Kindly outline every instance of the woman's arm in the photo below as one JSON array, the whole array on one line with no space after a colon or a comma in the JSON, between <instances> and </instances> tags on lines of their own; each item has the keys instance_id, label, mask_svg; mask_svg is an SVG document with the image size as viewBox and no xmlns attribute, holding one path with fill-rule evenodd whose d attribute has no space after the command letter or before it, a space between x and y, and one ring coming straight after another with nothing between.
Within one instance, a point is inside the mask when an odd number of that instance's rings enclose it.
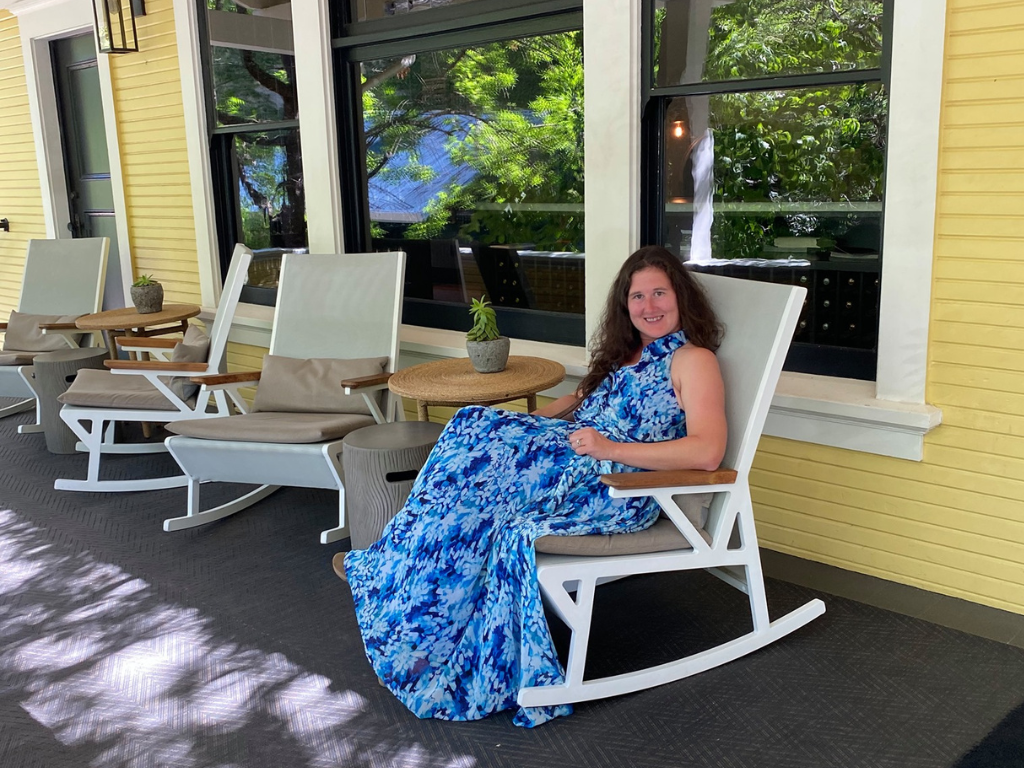
<instances>
[{"instance_id":1,"label":"woman's arm","mask_svg":"<svg viewBox=\"0 0 1024 768\"><path fill-rule=\"evenodd\" d=\"M671 374L679 405L686 413L687 436L676 440L653 443L618 443L605 437L592 428L577 430L568 435L575 453L590 455L600 460L606 459L637 468L654 470L683 469L713 470L718 468L724 454L727 436L727 431L724 407L724 387L715 353L703 348L688 345L676 351L672 361Z\"/></svg>"}]
</instances>

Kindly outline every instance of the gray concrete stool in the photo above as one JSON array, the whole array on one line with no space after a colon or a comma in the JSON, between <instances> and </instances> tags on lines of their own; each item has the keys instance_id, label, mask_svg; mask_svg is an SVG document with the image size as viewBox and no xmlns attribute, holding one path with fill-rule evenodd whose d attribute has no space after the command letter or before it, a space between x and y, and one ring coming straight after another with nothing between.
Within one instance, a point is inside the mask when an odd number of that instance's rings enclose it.
<instances>
[{"instance_id":1,"label":"gray concrete stool","mask_svg":"<svg viewBox=\"0 0 1024 768\"><path fill-rule=\"evenodd\" d=\"M41 418L47 449L52 453L64 454L75 453L78 439L59 417L60 405L56 398L67 390L77 371L85 368L104 369L103 361L110 357L105 347L69 348L37 355L32 361Z\"/></svg>"},{"instance_id":2,"label":"gray concrete stool","mask_svg":"<svg viewBox=\"0 0 1024 768\"><path fill-rule=\"evenodd\" d=\"M364 549L377 541L386 525L404 504L415 479L442 431L443 425L427 422L394 422L369 426L353 431L344 438L342 456L346 494L346 504L352 549Z\"/></svg>"}]
</instances>

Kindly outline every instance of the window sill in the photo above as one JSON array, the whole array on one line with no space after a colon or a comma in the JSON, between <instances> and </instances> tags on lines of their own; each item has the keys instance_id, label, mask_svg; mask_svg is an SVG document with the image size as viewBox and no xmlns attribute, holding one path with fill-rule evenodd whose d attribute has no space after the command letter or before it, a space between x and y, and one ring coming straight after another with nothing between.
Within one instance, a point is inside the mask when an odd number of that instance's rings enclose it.
<instances>
[{"instance_id":1,"label":"window sill","mask_svg":"<svg viewBox=\"0 0 1024 768\"><path fill-rule=\"evenodd\" d=\"M766 421L764 434L811 443L917 461L922 460L924 435L941 423L941 411L933 406L877 400L874 382L783 372ZM403 325L400 332L400 368L440 359L466 356L464 334L460 332ZM565 366L567 374L564 383L541 394L553 397L571 393L587 370L584 348L512 339L511 354L536 356L557 361ZM237 308L230 336L230 341L269 348L274 308L245 304ZM200 318L209 323L213 312L205 309Z\"/></svg>"},{"instance_id":2,"label":"window sill","mask_svg":"<svg viewBox=\"0 0 1024 768\"><path fill-rule=\"evenodd\" d=\"M765 424L764 434L806 442L916 461L922 460L924 435L941 423L941 411L932 405L876 400L874 382L783 372Z\"/></svg>"}]
</instances>

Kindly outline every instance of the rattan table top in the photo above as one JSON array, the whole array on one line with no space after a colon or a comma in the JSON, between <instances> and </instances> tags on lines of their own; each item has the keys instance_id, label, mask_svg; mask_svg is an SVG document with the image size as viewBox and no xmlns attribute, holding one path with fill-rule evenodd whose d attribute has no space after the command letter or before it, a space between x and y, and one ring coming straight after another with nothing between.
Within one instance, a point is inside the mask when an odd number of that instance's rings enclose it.
<instances>
[{"instance_id":1,"label":"rattan table top","mask_svg":"<svg viewBox=\"0 0 1024 768\"><path fill-rule=\"evenodd\" d=\"M510 356L505 370L497 373L480 374L474 370L469 358L456 358L415 365L397 372L389 379L389 389L395 393L429 405L491 405L530 396L559 384L565 377L565 367L554 361L528 356Z\"/></svg>"}]
</instances>

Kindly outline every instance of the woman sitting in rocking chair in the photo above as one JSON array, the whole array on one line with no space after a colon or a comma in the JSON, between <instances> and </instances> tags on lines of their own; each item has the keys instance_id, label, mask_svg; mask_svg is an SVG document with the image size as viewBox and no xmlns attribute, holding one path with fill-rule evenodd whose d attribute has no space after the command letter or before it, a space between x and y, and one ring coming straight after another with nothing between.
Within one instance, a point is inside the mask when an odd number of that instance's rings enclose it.
<instances>
[{"instance_id":1,"label":"woman sitting in rocking chair","mask_svg":"<svg viewBox=\"0 0 1024 768\"><path fill-rule=\"evenodd\" d=\"M592 350L593 362L576 395L563 397L529 415L482 407L461 408L448 424L419 475L405 505L370 549L335 556L335 569L349 581L367 655L381 681L418 717L471 721L514 706L520 687L560 683L564 677L548 628L535 575L534 541L542 536L629 532L652 526L660 511L652 499L610 499L599 481L600 473L656 469L717 469L726 443L723 385L715 354L721 332L705 295L676 257L662 247L645 247L628 257L614 282ZM530 727L571 712L570 706L518 708L514 723ZM557 418L572 410L575 424Z\"/></svg>"}]
</instances>

